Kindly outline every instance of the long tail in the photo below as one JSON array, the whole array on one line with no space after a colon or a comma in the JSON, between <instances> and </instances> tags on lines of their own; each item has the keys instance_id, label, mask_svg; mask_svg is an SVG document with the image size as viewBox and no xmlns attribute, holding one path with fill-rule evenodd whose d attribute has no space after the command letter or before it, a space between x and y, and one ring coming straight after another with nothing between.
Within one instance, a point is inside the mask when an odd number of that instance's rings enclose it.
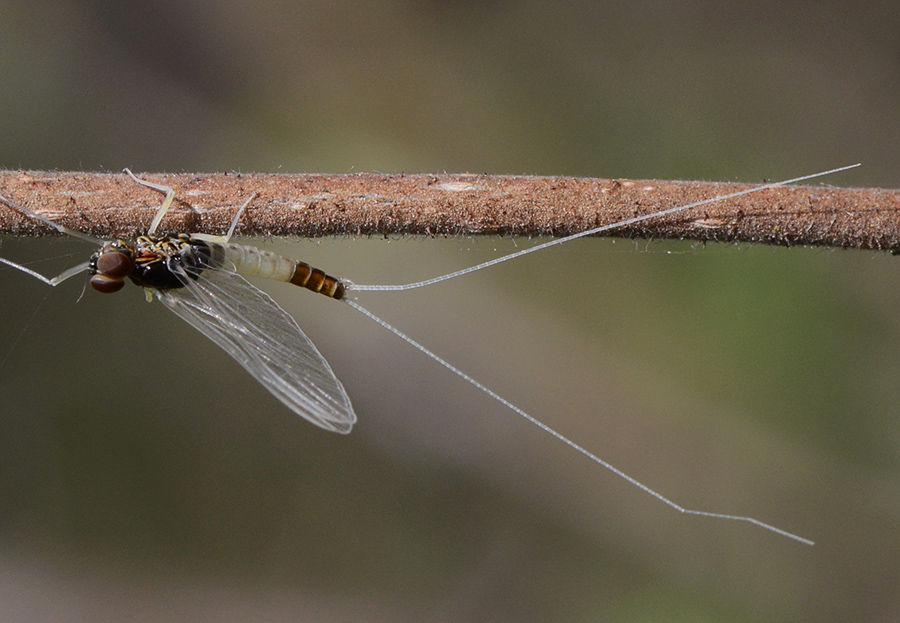
<instances>
[{"instance_id":1,"label":"long tail","mask_svg":"<svg viewBox=\"0 0 900 623\"><path fill-rule=\"evenodd\" d=\"M441 276L417 282L397 285L361 285L343 280L347 290L390 291L403 291L427 286L477 271L482 269L579 238L594 235L647 220L748 194L759 192L767 189L791 184L840 172L861 166L857 163L817 173L757 186L740 191L687 204L605 225L533 246L523 250Z\"/></svg>"},{"instance_id":2,"label":"long tail","mask_svg":"<svg viewBox=\"0 0 900 623\"><path fill-rule=\"evenodd\" d=\"M812 546L814 542L751 517L733 515L688 509L676 503L650 488L543 423L422 345L355 302L345 298L346 303L399 337L444 367L491 397L546 433L552 436L606 469L670 507L681 513L706 517L746 522L801 543Z\"/></svg>"}]
</instances>

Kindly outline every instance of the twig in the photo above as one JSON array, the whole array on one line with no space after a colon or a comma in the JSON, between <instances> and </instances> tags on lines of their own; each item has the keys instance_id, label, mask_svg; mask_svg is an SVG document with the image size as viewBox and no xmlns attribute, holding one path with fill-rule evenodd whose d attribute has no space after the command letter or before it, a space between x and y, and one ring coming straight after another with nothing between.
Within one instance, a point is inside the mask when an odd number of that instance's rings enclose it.
<instances>
[{"instance_id":1,"label":"twig","mask_svg":"<svg viewBox=\"0 0 900 623\"><path fill-rule=\"evenodd\" d=\"M139 177L176 189L176 204L164 221L160 233L224 233L237 207L253 193L258 193L240 222L239 235L291 236L362 235L566 235L645 214L752 187L747 184L697 182L614 180L586 178L476 175L333 174L143 174ZM608 235L641 238L681 238L697 240L742 241L783 245L814 245L868 249L900 249L900 191L822 186L789 186L774 188L613 230ZM4 171L0 173L0 194L68 227L103 238L132 237L145 232L162 198L159 193L137 185L124 174L101 173ZM54 233L51 229L0 204L0 234L35 236Z\"/></svg>"}]
</instances>

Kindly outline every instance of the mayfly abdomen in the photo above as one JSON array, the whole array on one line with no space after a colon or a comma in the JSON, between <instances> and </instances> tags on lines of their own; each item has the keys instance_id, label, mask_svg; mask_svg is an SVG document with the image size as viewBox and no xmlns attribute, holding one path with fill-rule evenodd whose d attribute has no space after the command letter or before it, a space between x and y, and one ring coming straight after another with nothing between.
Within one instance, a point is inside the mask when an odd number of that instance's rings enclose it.
<instances>
[{"instance_id":1,"label":"mayfly abdomen","mask_svg":"<svg viewBox=\"0 0 900 623\"><path fill-rule=\"evenodd\" d=\"M275 253L243 245L226 243L224 244L212 244L213 247L221 247L227 260L233 264L236 272L245 276L256 276L290 283L336 299L342 299L345 292L344 284L338 279L328 275L323 271L304 262L290 259Z\"/></svg>"}]
</instances>

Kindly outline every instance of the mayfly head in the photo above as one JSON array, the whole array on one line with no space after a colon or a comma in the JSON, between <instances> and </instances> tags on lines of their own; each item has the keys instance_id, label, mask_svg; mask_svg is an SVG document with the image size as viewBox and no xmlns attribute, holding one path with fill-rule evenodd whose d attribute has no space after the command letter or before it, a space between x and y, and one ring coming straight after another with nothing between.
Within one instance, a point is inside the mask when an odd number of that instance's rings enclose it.
<instances>
[{"instance_id":1,"label":"mayfly head","mask_svg":"<svg viewBox=\"0 0 900 623\"><path fill-rule=\"evenodd\" d=\"M131 276L134 270L134 249L126 242L119 240L114 242L107 243L92 256L89 262L88 269L90 276L90 285L96 290L102 293L111 293L119 291L125 284L125 278Z\"/></svg>"}]
</instances>

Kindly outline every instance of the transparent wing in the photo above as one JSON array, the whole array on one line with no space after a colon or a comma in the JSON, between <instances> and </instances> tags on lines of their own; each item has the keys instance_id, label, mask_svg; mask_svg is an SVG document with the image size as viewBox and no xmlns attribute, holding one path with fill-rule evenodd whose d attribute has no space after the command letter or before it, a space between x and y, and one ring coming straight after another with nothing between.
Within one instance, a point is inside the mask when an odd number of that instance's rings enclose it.
<instances>
[{"instance_id":1,"label":"transparent wing","mask_svg":"<svg viewBox=\"0 0 900 623\"><path fill-rule=\"evenodd\" d=\"M156 293L164 305L205 335L227 352L267 389L292 410L309 421L329 431L349 433L356 420L348 395L327 362L293 319L269 296L232 271L208 269L195 281L185 277L186 287Z\"/></svg>"}]
</instances>

